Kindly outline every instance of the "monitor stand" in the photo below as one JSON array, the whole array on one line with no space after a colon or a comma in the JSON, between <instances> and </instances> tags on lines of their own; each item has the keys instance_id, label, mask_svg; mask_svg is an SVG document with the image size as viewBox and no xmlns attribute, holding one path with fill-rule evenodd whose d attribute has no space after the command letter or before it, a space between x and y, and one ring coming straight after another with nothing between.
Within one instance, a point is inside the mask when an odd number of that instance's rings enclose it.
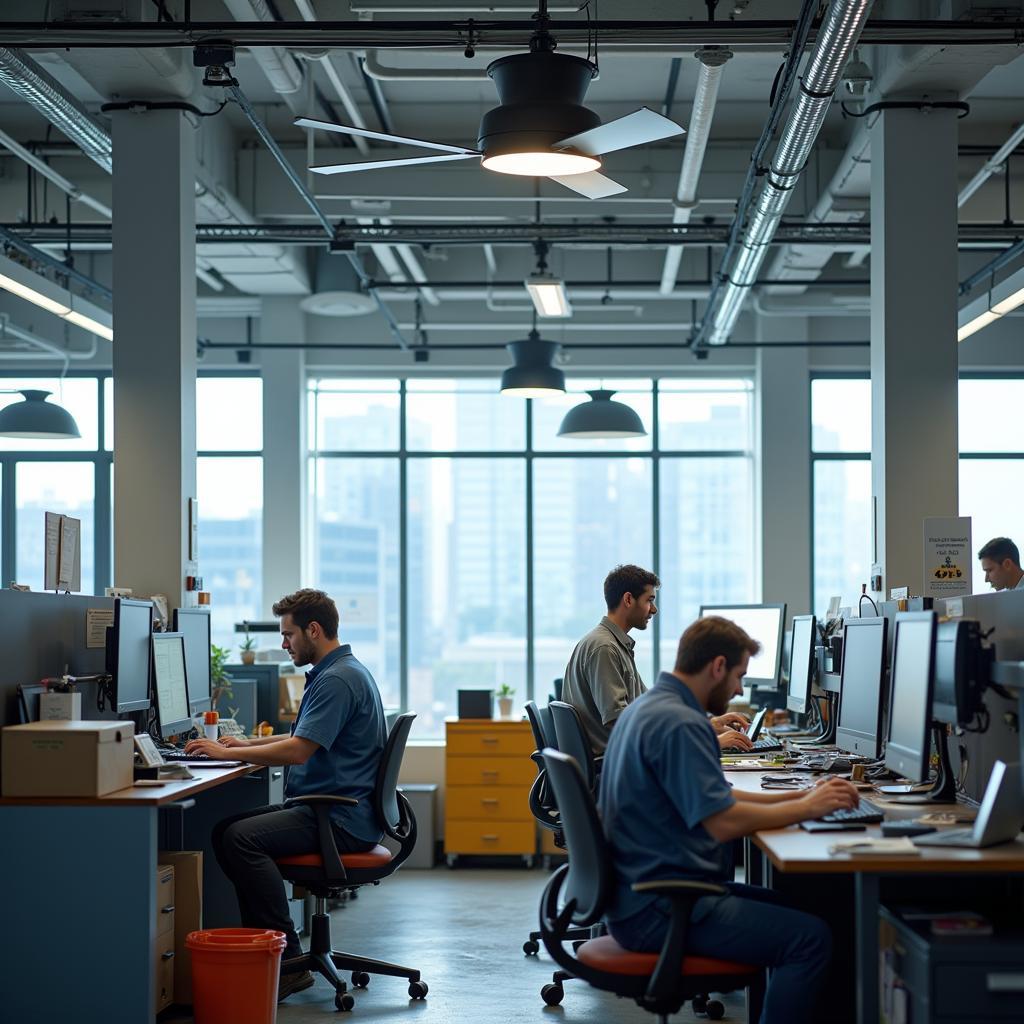
<instances>
[{"instance_id":1,"label":"monitor stand","mask_svg":"<svg viewBox=\"0 0 1024 1024\"><path fill-rule=\"evenodd\" d=\"M793 745L801 747L834 746L836 739L836 729L838 706L837 695L826 691L825 696L828 706L828 723L822 723L821 731L816 735L793 740Z\"/></svg>"},{"instance_id":2,"label":"monitor stand","mask_svg":"<svg viewBox=\"0 0 1024 1024\"><path fill-rule=\"evenodd\" d=\"M949 804L956 803L956 784L949 754L947 729L944 723L932 722L932 732L938 755L938 773L934 784L931 789L915 794L893 797L889 802L908 805Z\"/></svg>"}]
</instances>

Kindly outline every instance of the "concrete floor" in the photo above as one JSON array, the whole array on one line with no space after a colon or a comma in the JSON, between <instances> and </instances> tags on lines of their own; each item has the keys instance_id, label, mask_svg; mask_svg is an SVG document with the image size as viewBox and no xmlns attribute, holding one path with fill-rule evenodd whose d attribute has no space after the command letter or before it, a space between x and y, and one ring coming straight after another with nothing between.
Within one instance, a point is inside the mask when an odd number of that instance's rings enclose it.
<instances>
[{"instance_id":1,"label":"concrete floor","mask_svg":"<svg viewBox=\"0 0 1024 1024\"><path fill-rule=\"evenodd\" d=\"M539 995L541 986L550 980L554 965L544 951L537 957L524 957L520 947L537 922L540 895L549 876L546 870L463 868L402 871L377 887L363 887L358 899L343 904L331 914L333 947L418 968L430 990L425 1002L410 1002L405 981L375 976L365 991L355 991L356 1006L350 1018L352 1024L375 1022L454 1024L504 1024L511 1021L637 1024L653 1024L655 1018L632 1003L573 981L565 983L565 999L560 1007L546 1007ZM319 979L313 988L293 995L279 1006L278 1024L310 1024L337 1019L331 986ZM738 1024L744 1020L742 993L726 997L726 1020ZM673 1022L707 1021L686 1009L673 1018Z\"/></svg>"}]
</instances>

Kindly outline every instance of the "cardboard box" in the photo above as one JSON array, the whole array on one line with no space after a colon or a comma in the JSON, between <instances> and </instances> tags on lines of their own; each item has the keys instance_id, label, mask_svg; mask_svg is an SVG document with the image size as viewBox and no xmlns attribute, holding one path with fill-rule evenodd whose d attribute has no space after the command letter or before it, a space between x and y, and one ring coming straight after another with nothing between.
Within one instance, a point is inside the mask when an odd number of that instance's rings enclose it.
<instances>
[{"instance_id":1,"label":"cardboard box","mask_svg":"<svg viewBox=\"0 0 1024 1024\"><path fill-rule=\"evenodd\" d=\"M202 893L203 859L202 851L161 851L158 857L160 864L173 866L175 873L174 956L174 1003L189 1006L192 1002L192 986L190 954L185 943L186 935L202 928Z\"/></svg>"},{"instance_id":2,"label":"cardboard box","mask_svg":"<svg viewBox=\"0 0 1024 1024\"><path fill-rule=\"evenodd\" d=\"M72 692L70 693L42 693L39 698L39 721L76 720L81 720L81 700L82 696L80 692Z\"/></svg>"},{"instance_id":3,"label":"cardboard box","mask_svg":"<svg viewBox=\"0 0 1024 1024\"><path fill-rule=\"evenodd\" d=\"M31 723L5 727L0 735L2 750L2 791L4 797L95 797L133 786L133 726L130 722L107 721L57 721Z\"/></svg>"},{"instance_id":4,"label":"cardboard box","mask_svg":"<svg viewBox=\"0 0 1024 1024\"><path fill-rule=\"evenodd\" d=\"M304 675L288 674L280 676L279 683L279 715L282 719L293 720L297 714L302 697L306 681Z\"/></svg>"}]
</instances>

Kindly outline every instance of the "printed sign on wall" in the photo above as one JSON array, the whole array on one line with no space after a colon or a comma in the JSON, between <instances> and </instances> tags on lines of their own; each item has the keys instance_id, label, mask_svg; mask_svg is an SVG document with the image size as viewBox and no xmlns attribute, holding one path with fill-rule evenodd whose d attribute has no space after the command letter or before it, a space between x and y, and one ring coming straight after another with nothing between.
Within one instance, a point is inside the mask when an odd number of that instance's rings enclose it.
<instances>
[{"instance_id":1,"label":"printed sign on wall","mask_svg":"<svg viewBox=\"0 0 1024 1024\"><path fill-rule=\"evenodd\" d=\"M924 555L922 595L926 597L951 598L970 594L972 585L971 579L972 553L970 517L930 517L923 520Z\"/></svg>"}]
</instances>

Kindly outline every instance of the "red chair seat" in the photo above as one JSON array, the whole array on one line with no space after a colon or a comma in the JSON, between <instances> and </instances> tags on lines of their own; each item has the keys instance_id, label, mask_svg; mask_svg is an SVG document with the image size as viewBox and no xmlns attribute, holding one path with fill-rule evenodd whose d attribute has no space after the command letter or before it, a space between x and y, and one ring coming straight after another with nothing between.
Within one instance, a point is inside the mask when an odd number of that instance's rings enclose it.
<instances>
[{"instance_id":1,"label":"red chair seat","mask_svg":"<svg viewBox=\"0 0 1024 1024\"><path fill-rule=\"evenodd\" d=\"M586 941L576 952L577 958L589 967L608 973L631 976L650 976L654 972L658 959L658 954L633 952L623 947L609 935ZM696 975L726 975L753 974L760 969L754 966L704 956L684 956L681 972L683 976Z\"/></svg>"},{"instance_id":2,"label":"red chair seat","mask_svg":"<svg viewBox=\"0 0 1024 1024\"><path fill-rule=\"evenodd\" d=\"M368 869L379 868L387 866L393 858L392 852L380 844L368 851L341 854L339 859L346 869ZM320 853L309 853L278 858L275 862L281 866L290 866L314 868L319 868L324 865Z\"/></svg>"}]
</instances>

